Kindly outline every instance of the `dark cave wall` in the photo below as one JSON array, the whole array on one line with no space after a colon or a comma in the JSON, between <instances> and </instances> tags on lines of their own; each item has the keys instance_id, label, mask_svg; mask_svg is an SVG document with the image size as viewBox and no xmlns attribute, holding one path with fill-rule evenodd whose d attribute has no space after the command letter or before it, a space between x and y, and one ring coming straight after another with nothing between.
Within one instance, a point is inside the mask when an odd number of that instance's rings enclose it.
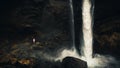
<instances>
[{"instance_id":1,"label":"dark cave wall","mask_svg":"<svg viewBox=\"0 0 120 68\"><path fill-rule=\"evenodd\" d=\"M65 47L67 47L69 50L72 46L71 33L70 20L69 22L70 18L69 19L70 13L69 0L20 0L1 0L0 5L0 10L1 8L0 15L0 46L0 53L1 62L14 61L14 60L19 61L27 59L32 59L27 57L30 57L33 53L36 57L37 54L37 60L40 57L44 57L44 55L38 55L40 52L45 53L56 56L56 52L58 55L61 47L61 49ZM119 14L120 8L118 8L119 4L118 0L111 1L113 0L97 0L95 1L94 20L93 32L94 40L93 44L94 48L94 53L107 54L108 54L119 57L120 55L119 49L120 49L119 40L120 42L120 12ZM82 1L80 0L73 0L74 17L75 29L75 40L76 48L79 54L80 52L80 47L82 43L80 40L81 40L82 36L82 8L81 10ZM33 43L33 38L35 38L37 43ZM42 62L40 59L41 63L42 63L43 59ZM33 45L36 44L36 46Z\"/></svg>"}]
</instances>

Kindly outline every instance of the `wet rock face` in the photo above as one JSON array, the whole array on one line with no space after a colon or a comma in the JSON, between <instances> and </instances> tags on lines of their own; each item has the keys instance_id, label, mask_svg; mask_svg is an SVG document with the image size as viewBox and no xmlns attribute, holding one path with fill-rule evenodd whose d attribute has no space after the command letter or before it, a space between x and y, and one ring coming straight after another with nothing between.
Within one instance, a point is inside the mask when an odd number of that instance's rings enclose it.
<instances>
[{"instance_id":1,"label":"wet rock face","mask_svg":"<svg viewBox=\"0 0 120 68\"><path fill-rule=\"evenodd\" d=\"M94 38L94 45L93 43L94 47L94 52L96 53L103 54L107 54L112 55L116 57L120 55L119 49L120 47L119 43L120 44L119 40L120 42L120 29L119 31L120 27L120 17L119 16L117 17L111 17L101 21L97 21L94 25L94 29L95 27L94 32L94 36L93 34Z\"/></svg>"},{"instance_id":2,"label":"wet rock face","mask_svg":"<svg viewBox=\"0 0 120 68\"><path fill-rule=\"evenodd\" d=\"M72 57L67 57L65 58L64 58L62 62L58 61L51 61L40 59L42 60L33 59L36 61L34 62L30 62L30 64L28 64L27 65L27 60L21 60L21 62L17 61L19 62L11 63L10 62L4 63L0 63L0 67L3 68L87 68L87 63L85 61ZM24 64L25 62L26 64ZM21 63L22 62L24 63Z\"/></svg>"},{"instance_id":3,"label":"wet rock face","mask_svg":"<svg viewBox=\"0 0 120 68\"><path fill-rule=\"evenodd\" d=\"M58 50L63 47L68 47L72 46L71 41L70 29L72 29L68 26L70 26L69 21L70 9L69 7L68 0L57 1L55 0L35 0L35 3L34 0L17 0L14 2L14 0L12 0L12 2L9 2L6 0L8 3L8 5L12 5L13 4L13 6L5 6L8 8L2 12L0 14L2 14L0 17L0 65L1 63L0 67L5 68L6 65L9 68L14 68L12 67L19 68L26 68L30 67L37 68L58 68L61 66L57 65L56 66L56 62L52 63L48 61L44 62L44 60L40 60L40 56L41 57L49 57L48 55L52 56L56 56L56 53L59 52ZM32 57L41 61L37 62L36 60L34 61L38 63L34 63L31 60ZM35 42L32 40L35 39ZM34 64L33 65L33 66L30 65ZM14 3L12 3L13 1ZM2 18L2 22L1 20ZM22 66L24 67L21 67ZM29 67L26 67L27 66Z\"/></svg>"},{"instance_id":4,"label":"wet rock face","mask_svg":"<svg viewBox=\"0 0 120 68\"><path fill-rule=\"evenodd\" d=\"M76 58L70 57L66 57L65 59L64 57L62 64L63 68L88 68L87 65L88 64L84 61Z\"/></svg>"},{"instance_id":5,"label":"wet rock face","mask_svg":"<svg viewBox=\"0 0 120 68\"><path fill-rule=\"evenodd\" d=\"M14 3L14 0L10 1L12 2L7 1L7 0L6 1L4 5L6 5L6 2L8 2L8 5L12 5L13 3L13 6L7 6L6 7L4 11L0 13L1 14L3 14L0 17L0 54L2 54L2 56L0 56L0 58L4 58L7 59L3 56L9 55L8 54L16 56L13 58L27 58L32 56L32 58L34 53L36 58L37 55L41 56L40 52L41 53L43 54L47 53L47 55L49 54L53 54L53 52L58 52L55 50L58 50L63 47L68 47L72 46L71 41L70 29L69 18L70 12L67 12L70 10L68 2L68 0L57 1L55 0L16 0ZM54 57L55 55L57 53L54 53ZM35 38L35 42L33 41ZM9 52L9 53L7 52L8 50ZM4 8L3 6L2 8ZM2 22L1 20L2 18ZM30 53L32 54L29 54Z\"/></svg>"},{"instance_id":6,"label":"wet rock face","mask_svg":"<svg viewBox=\"0 0 120 68\"><path fill-rule=\"evenodd\" d=\"M120 27L120 12L119 14L120 8L116 7L120 5L119 2L119 0L114 1L110 0L106 0L102 1L103 0L97 0L96 2L95 0L94 19L93 31L94 35L93 33L94 40L93 38L94 42L93 45L94 49L93 49L95 53L102 54L106 55L107 54L117 57L120 56L120 52L119 51L120 47L119 43L120 45L120 29L119 31Z\"/></svg>"}]
</instances>

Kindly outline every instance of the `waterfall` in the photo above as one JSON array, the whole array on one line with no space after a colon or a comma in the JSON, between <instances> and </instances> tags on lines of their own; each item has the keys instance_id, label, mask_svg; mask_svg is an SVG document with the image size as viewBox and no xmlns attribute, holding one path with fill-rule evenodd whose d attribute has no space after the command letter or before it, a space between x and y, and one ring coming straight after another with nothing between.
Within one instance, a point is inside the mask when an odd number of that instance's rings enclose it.
<instances>
[{"instance_id":1,"label":"waterfall","mask_svg":"<svg viewBox=\"0 0 120 68\"><path fill-rule=\"evenodd\" d=\"M91 10L91 6L92 6L90 1L88 0L83 0L82 8L82 12L83 24L82 29L83 27L83 38L84 42L83 51L85 53L83 53L86 60L87 61L90 59L92 59L92 49L93 51L92 46L93 39L92 32L92 21Z\"/></svg>"},{"instance_id":2,"label":"waterfall","mask_svg":"<svg viewBox=\"0 0 120 68\"><path fill-rule=\"evenodd\" d=\"M93 37L92 28L93 24L92 26L93 22L93 14L94 8L92 0L83 0L82 7L82 17L83 23L82 27L83 31L83 37L84 45L82 49L84 59L82 60L85 60L87 63L89 68L105 68L105 67L109 68L109 66L111 66L113 68L115 67L113 67L110 65L108 64L116 64L114 65L118 66L117 62L118 63L114 57L110 56L104 56L106 55L102 56L104 55L94 54L94 57L92 57L93 55Z\"/></svg>"},{"instance_id":3,"label":"waterfall","mask_svg":"<svg viewBox=\"0 0 120 68\"><path fill-rule=\"evenodd\" d=\"M92 0L91 1L89 0L83 0L82 7L82 17L83 23L82 27L83 31L83 39L84 43L83 41L84 44L81 50L82 50L81 53L82 51L82 56L79 55L74 47L75 45L75 37L74 22L74 16L73 7L72 0L69 0L70 4L69 3L70 7L71 10L69 11L71 12L70 19L71 26L72 40L73 50L64 49L61 53L60 56L55 58L55 61L59 61L58 60L62 61L63 59L64 58L68 56L75 57L79 59L81 59L87 62L88 68L109 68L109 67L111 63L115 65L119 65L117 64L118 62L114 57L106 55L102 56L104 55L94 54L94 57L92 57L93 55L93 44L92 46L93 42L93 35L92 31L93 21L93 11L94 9Z\"/></svg>"},{"instance_id":4,"label":"waterfall","mask_svg":"<svg viewBox=\"0 0 120 68\"><path fill-rule=\"evenodd\" d=\"M69 2L70 8L70 13L71 11L70 16L71 14L70 18L71 28L72 39L72 43L74 44L72 44L74 48L75 44L75 32L74 28L75 30L74 25L74 15L73 8L73 4L72 0L69 0L70 4Z\"/></svg>"}]
</instances>

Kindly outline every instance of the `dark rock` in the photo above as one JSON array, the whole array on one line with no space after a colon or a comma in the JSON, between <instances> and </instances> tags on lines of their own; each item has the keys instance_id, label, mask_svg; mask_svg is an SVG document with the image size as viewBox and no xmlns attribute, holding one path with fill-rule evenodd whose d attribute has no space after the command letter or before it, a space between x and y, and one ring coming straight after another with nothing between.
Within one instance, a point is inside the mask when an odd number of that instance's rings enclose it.
<instances>
[{"instance_id":1,"label":"dark rock","mask_svg":"<svg viewBox=\"0 0 120 68\"><path fill-rule=\"evenodd\" d=\"M62 68L61 63L62 62L57 61L59 62L49 61L48 61L41 59L43 60L40 60L34 64L32 68Z\"/></svg>"},{"instance_id":2,"label":"dark rock","mask_svg":"<svg viewBox=\"0 0 120 68\"><path fill-rule=\"evenodd\" d=\"M18 62L14 63L16 64L12 64L9 62L5 62L7 63L0 63L0 68L30 68L30 66L22 64L21 64Z\"/></svg>"},{"instance_id":3,"label":"dark rock","mask_svg":"<svg viewBox=\"0 0 120 68\"><path fill-rule=\"evenodd\" d=\"M62 64L64 68L88 68L87 65L88 64L84 61L76 58L71 57L67 57L63 59Z\"/></svg>"}]
</instances>

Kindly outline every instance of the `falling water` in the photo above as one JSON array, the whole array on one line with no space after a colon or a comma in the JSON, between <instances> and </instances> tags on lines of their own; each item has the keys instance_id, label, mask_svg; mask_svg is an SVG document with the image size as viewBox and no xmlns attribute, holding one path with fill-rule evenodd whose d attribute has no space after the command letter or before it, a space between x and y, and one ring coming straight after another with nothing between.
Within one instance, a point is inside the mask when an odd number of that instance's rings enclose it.
<instances>
[{"instance_id":1,"label":"falling water","mask_svg":"<svg viewBox=\"0 0 120 68\"><path fill-rule=\"evenodd\" d=\"M92 33L92 23L91 25L92 21L91 10L91 2L88 0L83 0L82 11L83 25L83 33L84 47L83 48L84 56L87 62L89 59L92 59L92 38L93 40Z\"/></svg>"},{"instance_id":2,"label":"falling water","mask_svg":"<svg viewBox=\"0 0 120 68\"><path fill-rule=\"evenodd\" d=\"M72 2L73 4L72 0L69 0L70 4L69 2L71 13L70 15L72 16L70 16L71 20L70 18L71 26L72 38L72 42L73 44L71 45L75 46L75 37L74 24L74 15L73 10L73 6Z\"/></svg>"},{"instance_id":3,"label":"falling water","mask_svg":"<svg viewBox=\"0 0 120 68\"><path fill-rule=\"evenodd\" d=\"M92 1L88 0L83 0L82 8L82 12L83 26L82 24L83 31L83 35L84 45L82 49L84 51L82 51L83 53L81 57L78 53L77 54L75 47L74 49L75 43L75 36L74 32L75 34L74 27L74 16L73 9L72 0L68 0L70 1L71 17L71 21L70 19L71 23L71 27L72 37L73 46L73 50L70 50L64 49L61 53L59 57L55 58L55 61L61 60L62 62L63 58L64 58L68 56L70 56L78 58L83 60L86 61L89 68L103 68L107 67L108 68L110 67L109 64L115 64L118 62L114 59L115 58L107 55L105 56L97 54L94 54L94 57L92 57L93 53L92 51L93 51L92 45L93 41L92 29L93 17L93 8L94 8L92 4ZM113 66L112 68L114 68Z\"/></svg>"},{"instance_id":4,"label":"falling water","mask_svg":"<svg viewBox=\"0 0 120 68\"><path fill-rule=\"evenodd\" d=\"M93 9L94 11L93 7L94 8L92 4L93 4L92 1L93 0L83 0L82 8L82 12L83 24L82 29L83 27L83 38L84 42L83 51L84 58L83 61L84 59L87 63L89 68L102 68L106 67L110 68L108 67L113 68L115 67L110 67L109 63L110 64L113 63L111 64L116 64L117 61L113 58L115 57L107 56L103 56L98 54L94 54L94 57L92 57L93 53L92 43L93 43L92 26L93 20Z\"/></svg>"}]
</instances>

